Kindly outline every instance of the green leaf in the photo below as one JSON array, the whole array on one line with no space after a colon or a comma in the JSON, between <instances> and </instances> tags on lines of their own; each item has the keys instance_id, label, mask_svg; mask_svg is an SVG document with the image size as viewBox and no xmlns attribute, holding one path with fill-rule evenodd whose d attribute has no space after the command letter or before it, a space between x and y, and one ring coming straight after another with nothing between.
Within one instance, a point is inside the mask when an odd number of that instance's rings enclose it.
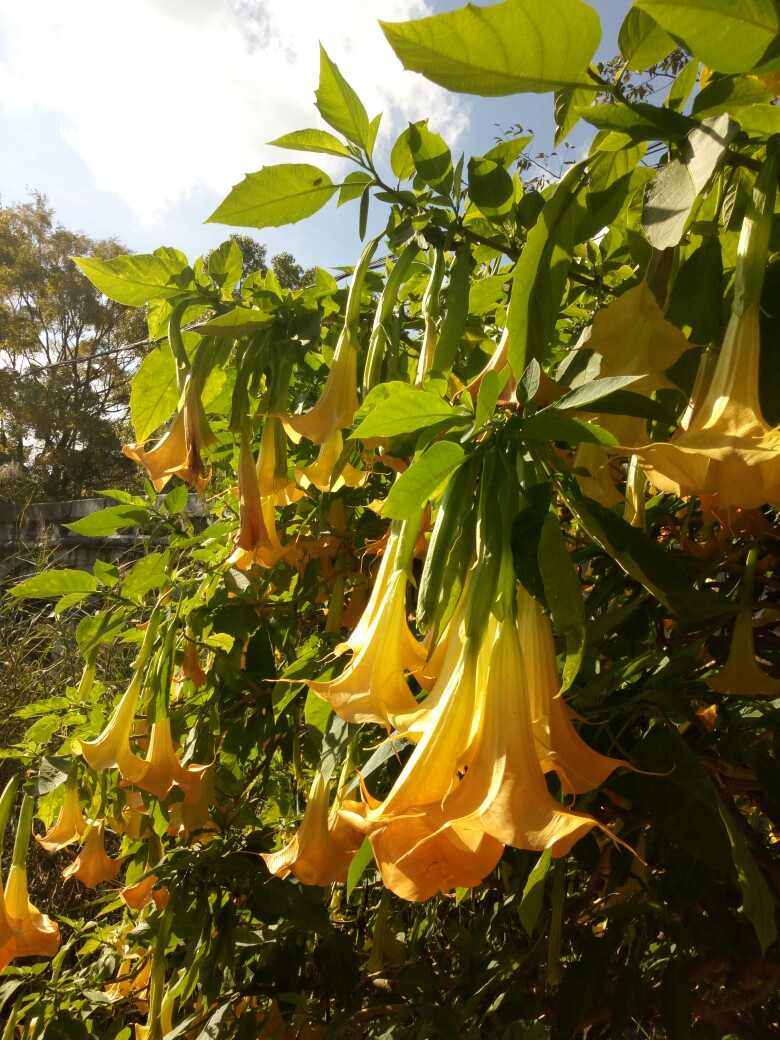
<instances>
[{"instance_id":1,"label":"green leaf","mask_svg":"<svg viewBox=\"0 0 780 1040\"><path fill-rule=\"evenodd\" d=\"M251 335L273 324L275 317L261 310L240 306L236 306L228 311L209 320L200 330L203 334L219 334L239 336Z\"/></svg>"},{"instance_id":2,"label":"green leaf","mask_svg":"<svg viewBox=\"0 0 780 1040\"><path fill-rule=\"evenodd\" d=\"M365 108L355 92L343 77L338 68L330 59L320 44L320 76L319 85L315 93L316 107L326 122L350 141L360 147L367 148L369 141L369 121Z\"/></svg>"},{"instance_id":3,"label":"green leaf","mask_svg":"<svg viewBox=\"0 0 780 1040\"><path fill-rule=\"evenodd\" d=\"M728 809L721 802L720 814L727 831L732 851L732 856L743 898L742 911L754 927L763 955L777 937L777 926L775 916L775 900L763 874L759 868L744 838L737 827Z\"/></svg>"},{"instance_id":4,"label":"green leaf","mask_svg":"<svg viewBox=\"0 0 780 1040\"><path fill-rule=\"evenodd\" d=\"M522 152L533 139L532 134L501 141L488 150L482 157L499 165L508 170L510 166L516 162Z\"/></svg>"},{"instance_id":5,"label":"green leaf","mask_svg":"<svg viewBox=\"0 0 780 1040\"><path fill-rule=\"evenodd\" d=\"M514 200L514 181L503 165L488 159L471 158L468 164L468 177L469 193L471 200L487 218L502 218L510 213Z\"/></svg>"},{"instance_id":6,"label":"green leaf","mask_svg":"<svg viewBox=\"0 0 780 1040\"><path fill-rule=\"evenodd\" d=\"M463 461L465 457L464 449L460 445L449 441L443 440L435 442L395 481L385 502L381 515L394 519L407 519L434 497L450 475Z\"/></svg>"},{"instance_id":7,"label":"green leaf","mask_svg":"<svg viewBox=\"0 0 780 1040\"><path fill-rule=\"evenodd\" d=\"M187 507L189 496L189 489L187 485L182 483L166 494L163 500L165 509L170 513L175 515L180 513Z\"/></svg>"},{"instance_id":8,"label":"green leaf","mask_svg":"<svg viewBox=\"0 0 780 1040\"><path fill-rule=\"evenodd\" d=\"M710 117L726 113L732 114L737 119L741 110L752 105L770 101L774 92L762 81L745 76L730 77L730 76L716 78L697 94L692 105L692 115L697 118Z\"/></svg>"},{"instance_id":9,"label":"green leaf","mask_svg":"<svg viewBox=\"0 0 780 1040\"><path fill-rule=\"evenodd\" d=\"M63 569L44 571L23 581L11 589L11 595L18 599L41 598L57 598L61 596L74 594L87 595L95 591L97 587L97 582L91 574L81 570L63 568Z\"/></svg>"},{"instance_id":10,"label":"green leaf","mask_svg":"<svg viewBox=\"0 0 780 1040\"><path fill-rule=\"evenodd\" d=\"M142 306L154 298L181 295L182 287L172 281L186 270L186 264L174 258L138 254L130 256L120 256L108 261L85 257L73 257L74 262L99 291L116 302L130 306Z\"/></svg>"},{"instance_id":11,"label":"green leaf","mask_svg":"<svg viewBox=\"0 0 780 1040\"><path fill-rule=\"evenodd\" d=\"M276 227L297 222L316 213L329 201L337 189L324 171L308 164L281 164L263 167L260 171L246 175L243 181L235 186L206 222L226 224L230 226L259 228Z\"/></svg>"},{"instance_id":12,"label":"green leaf","mask_svg":"<svg viewBox=\"0 0 780 1040\"><path fill-rule=\"evenodd\" d=\"M398 180L402 181L411 178L415 172L415 166L409 142L410 126L399 135L392 148L390 156L391 169Z\"/></svg>"},{"instance_id":13,"label":"green leaf","mask_svg":"<svg viewBox=\"0 0 780 1040\"><path fill-rule=\"evenodd\" d=\"M552 860L551 850L547 848L542 852L528 877L523 891L519 908L519 917L528 936L532 937L542 906L545 884L545 880L550 868Z\"/></svg>"},{"instance_id":14,"label":"green leaf","mask_svg":"<svg viewBox=\"0 0 780 1040\"><path fill-rule=\"evenodd\" d=\"M347 877L346 888L347 901L357 885L360 881L369 865L373 859L373 851L368 838L365 838L360 848L350 864Z\"/></svg>"},{"instance_id":15,"label":"green leaf","mask_svg":"<svg viewBox=\"0 0 780 1040\"><path fill-rule=\"evenodd\" d=\"M637 7L631 7L619 30L618 43L620 52L626 63L626 67L634 72L644 70L657 63L670 54L676 47L675 41L649 14Z\"/></svg>"},{"instance_id":16,"label":"green leaf","mask_svg":"<svg viewBox=\"0 0 780 1040\"><path fill-rule=\"evenodd\" d=\"M589 538L618 563L626 573L639 582L660 602L683 620L700 621L727 613L731 607L731 603L713 592L696 589L692 584L692 576L680 556L670 552L607 508L583 495L573 480L567 480L558 487L566 503Z\"/></svg>"},{"instance_id":17,"label":"green leaf","mask_svg":"<svg viewBox=\"0 0 780 1040\"><path fill-rule=\"evenodd\" d=\"M702 125L691 132L681 146L681 156L659 169L648 186L643 207L642 226L651 245L658 250L677 245L681 240L697 196L703 191L716 169L737 129L727 114L702 121Z\"/></svg>"},{"instance_id":18,"label":"green leaf","mask_svg":"<svg viewBox=\"0 0 780 1040\"><path fill-rule=\"evenodd\" d=\"M352 435L354 439L365 439L377 437L391 437L415 432L447 419L468 422L468 414L462 409L456 409L445 400L423 390L413 388L404 383L396 382L383 384L370 392L356 417L363 419Z\"/></svg>"},{"instance_id":19,"label":"green leaf","mask_svg":"<svg viewBox=\"0 0 780 1040\"><path fill-rule=\"evenodd\" d=\"M566 88L555 93L554 104L554 118L557 129L553 143L556 147L566 138L581 117L580 113L582 109L587 107L591 96L589 89L585 88Z\"/></svg>"},{"instance_id":20,"label":"green leaf","mask_svg":"<svg viewBox=\"0 0 780 1040\"><path fill-rule=\"evenodd\" d=\"M731 0L636 0L636 6L647 13L672 36L683 44L693 57L710 67L724 73L735 73L747 71L755 67L773 42L780 28L778 9L773 0L739 0L738 5Z\"/></svg>"},{"instance_id":21,"label":"green leaf","mask_svg":"<svg viewBox=\"0 0 780 1040\"><path fill-rule=\"evenodd\" d=\"M441 135L428 129L427 119L409 125L408 138L409 147L416 172L425 184L445 192L449 191L452 185L453 168L451 152Z\"/></svg>"},{"instance_id":22,"label":"green leaf","mask_svg":"<svg viewBox=\"0 0 780 1040\"><path fill-rule=\"evenodd\" d=\"M342 141L329 132L318 129L306 129L289 133L269 142L270 145L288 149L329 154L344 157L350 157L350 153Z\"/></svg>"},{"instance_id":23,"label":"green leaf","mask_svg":"<svg viewBox=\"0 0 780 1040\"><path fill-rule=\"evenodd\" d=\"M469 303L468 308L469 314L480 316L494 311L499 302L503 302L509 280L509 274L498 274L485 277L471 283L469 290Z\"/></svg>"},{"instance_id":24,"label":"green leaf","mask_svg":"<svg viewBox=\"0 0 780 1040\"><path fill-rule=\"evenodd\" d=\"M616 131L627 135L635 142L650 140L679 140L685 137L696 125L691 119L667 108L660 108L646 102L634 103L600 103L579 110L579 114L582 119L601 130Z\"/></svg>"},{"instance_id":25,"label":"green leaf","mask_svg":"<svg viewBox=\"0 0 780 1040\"><path fill-rule=\"evenodd\" d=\"M307 727L324 737L333 712L330 704L312 690L308 690L304 708L304 719Z\"/></svg>"},{"instance_id":26,"label":"green leaf","mask_svg":"<svg viewBox=\"0 0 780 1040\"><path fill-rule=\"evenodd\" d=\"M721 818L719 800L708 774L678 734L659 724L651 729L638 748L637 765L647 773L637 774L636 780L654 823L664 831L673 843L697 859L728 875L733 875L731 850L727 831Z\"/></svg>"},{"instance_id":27,"label":"green leaf","mask_svg":"<svg viewBox=\"0 0 780 1040\"><path fill-rule=\"evenodd\" d=\"M114 641L120 633L125 623L126 619L122 610L113 609L101 611L94 615L89 615L81 619L76 629L76 641L80 652L85 657L97 646L109 641Z\"/></svg>"},{"instance_id":28,"label":"green leaf","mask_svg":"<svg viewBox=\"0 0 780 1040\"><path fill-rule=\"evenodd\" d=\"M126 576L122 585L122 595L128 599L140 601L146 593L154 589L159 588L169 580L165 569L168 563L170 552L166 551L162 553L149 553L138 561Z\"/></svg>"},{"instance_id":29,"label":"green leaf","mask_svg":"<svg viewBox=\"0 0 780 1040\"><path fill-rule=\"evenodd\" d=\"M499 96L523 92L547 92L571 85L585 85L588 67L601 39L601 26L596 12L581 0L547 0L542 5L535 0L506 0L480 8L471 4L461 9L413 21L397 23L380 22L386 38L405 67L450 90L487 96Z\"/></svg>"},{"instance_id":30,"label":"green leaf","mask_svg":"<svg viewBox=\"0 0 780 1040\"><path fill-rule=\"evenodd\" d=\"M243 266L243 255L236 241L228 240L208 254L208 276L219 288L228 292L232 291L241 278Z\"/></svg>"},{"instance_id":31,"label":"green leaf","mask_svg":"<svg viewBox=\"0 0 780 1040\"><path fill-rule=\"evenodd\" d=\"M475 431L481 429L493 416L500 394L508 382L509 372L508 366L500 373L495 370L490 370L484 374L480 382L475 411L474 426Z\"/></svg>"},{"instance_id":32,"label":"green leaf","mask_svg":"<svg viewBox=\"0 0 780 1040\"><path fill-rule=\"evenodd\" d=\"M752 135L766 137L776 134L780 134L780 107L768 104L755 104L743 110L738 114L737 118L743 130Z\"/></svg>"},{"instance_id":33,"label":"green leaf","mask_svg":"<svg viewBox=\"0 0 780 1040\"><path fill-rule=\"evenodd\" d=\"M614 376L591 380L572 390L556 401L551 407L559 410L576 408L581 409L588 405L594 405L609 395L628 386L642 376Z\"/></svg>"},{"instance_id":34,"label":"green leaf","mask_svg":"<svg viewBox=\"0 0 780 1040\"><path fill-rule=\"evenodd\" d=\"M524 421L521 432L524 441L562 441L573 445L585 442L613 446L617 445L618 441L612 434L595 424L588 423L582 420L549 411L544 411Z\"/></svg>"},{"instance_id":35,"label":"green leaf","mask_svg":"<svg viewBox=\"0 0 780 1040\"><path fill-rule=\"evenodd\" d=\"M358 170L350 172L345 176L340 189L337 205L340 206L355 199L360 198L364 193L366 187L374 183L374 179L368 174Z\"/></svg>"},{"instance_id":36,"label":"green leaf","mask_svg":"<svg viewBox=\"0 0 780 1040\"><path fill-rule=\"evenodd\" d=\"M565 544L557 515L549 513L544 520L537 551L538 562L547 600L556 630L564 636L566 645L566 658L563 671L561 693L569 689L581 667L586 645L586 629L583 594L578 575Z\"/></svg>"},{"instance_id":37,"label":"green leaf","mask_svg":"<svg viewBox=\"0 0 780 1040\"><path fill-rule=\"evenodd\" d=\"M80 519L63 525L77 534L89 537L102 537L110 535L123 528L139 526L148 522L150 517L149 510L141 507L125 505L103 508Z\"/></svg>"},{"instance_id":38,"label":"green leaf","mask_svg":"<svg viewBox=\"0 0 780 1040\"><path fill-rule=\"evenodd\" d=\"M115 586L119 581L119 572L117 567L99 559L96 559L93 565L93 572L95 577L100 584L109 588Z\"/></svg>"}]
</instances>

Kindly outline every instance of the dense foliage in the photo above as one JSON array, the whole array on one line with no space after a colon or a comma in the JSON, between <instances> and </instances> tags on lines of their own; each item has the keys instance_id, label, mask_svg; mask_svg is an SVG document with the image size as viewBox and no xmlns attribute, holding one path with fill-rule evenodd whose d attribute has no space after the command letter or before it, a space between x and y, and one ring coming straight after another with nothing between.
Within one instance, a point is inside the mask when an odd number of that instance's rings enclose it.
<instances>
[{"instance_id":1,"label":"dense foliage","mask_svg":"<svg viewBox=\"0 0 780 1040\"><path fill-rule=\"evenodd\" d=\"M323 51L316 107L330 130L296 130L275 144L344 159L340 181L308 162L266 167L235 186L211 220L256 229L302 220L334 198L357 202L364 237L370 205L386 207L385 231L366 244L346 287L319 268L306 288L285 288L272 270L246 276L235 241L191 265L179 251L77 261L90 282L115 303L146 307L153 349L134 376L131 408L137 441L123 448L147 473L146 495L113 493L118 503L71 526L85 536L139 528L147 550L133 562L39 573L15 587L17 601L57 599L55 610L83 658L83 673L21 710L30 727L7 753L27 779L20 799L13 779L0 801L0 825L18 815L0 922L8 1036L43 1037L491 1037L764 1037L778 1030L778 691L776 510L780 504L780 405L772 358L780 330L777 202L780 26L773 0L636 0L620 32L621 60L597 71L598 17L582 0L509 0L382 28L404 65L453 90L490 95L554 91L559 141L582 118L598 130L588 155L546 188L524 184L518 168L529 139L509 137L482 156L459 160L427 121L409 126L389 150L389 171L373 153L379 126ZM40 888L29 905L26 865L33 817L38 845L88 893L65 913ZM621 83L674 53L677 72L663 103ZM115 682L117 646L133 661L124 687ZM204 493L206 520L187 510L189 488Z\"/></svg>"}]
</instances>

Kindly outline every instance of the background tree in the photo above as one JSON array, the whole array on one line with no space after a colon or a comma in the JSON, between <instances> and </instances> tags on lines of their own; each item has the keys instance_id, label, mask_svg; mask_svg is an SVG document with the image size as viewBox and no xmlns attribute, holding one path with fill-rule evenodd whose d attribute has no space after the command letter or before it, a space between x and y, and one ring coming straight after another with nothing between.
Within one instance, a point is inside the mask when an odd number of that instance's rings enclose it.
<instances>
[{"instance_id":1,"label":"background tree","mask_svg":"<svg viewBox=\"0 0 780 1040\"><path fill-rule=\"evenodd\" d=\"M75 497L95 487L123 484L132 479L132 468L120 453L129 392L127 366L138 350L132 344L144 338L143 314L108 300L79 274L70 256L91 254L107 260L127 250L115 239L97 241L56 224L53 210L44 195L34 192L30 201L0 208L0 498L9 501Z\"/></svg>"}]
</instances>

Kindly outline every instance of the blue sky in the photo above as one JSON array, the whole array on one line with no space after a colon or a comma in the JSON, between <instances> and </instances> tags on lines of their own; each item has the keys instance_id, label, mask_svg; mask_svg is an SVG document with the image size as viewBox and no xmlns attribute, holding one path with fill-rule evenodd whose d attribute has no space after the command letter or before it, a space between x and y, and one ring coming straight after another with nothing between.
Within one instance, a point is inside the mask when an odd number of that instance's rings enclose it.
<instances>
[{"instance_id":1,"label":"blue sky","mask_svg":"<svg viewBox=\"0 0 780 1040\"><path fill-rule=\"evenodd\" d=\"M124 0L121 4L95 0L40 0L34 5L3 5L0 18L0 192L4 205L24 199L27 187L45 192L63 225L96 237L115 236L137 253L172 244L193 258L223 240L232 230L202 223L243 174L272 162L296 161L295 153L269 148L263 143L288 131L322 124L312 102L318 78L318 38L366 104L371 115L385 111L378 147L380 160L408 121L429 116L431 128L440 131L456 153L481 154L492 145L499 128L518 123L535 131L534 152L552 148L552 94L485 99L451 94L402 69L376 26L376 19L397 20L456 9L461 0ZM359 250L356 207L331 205L303 224L254 232L273 252L288 249L305 265L334 266L353 263ZM598 57L612 57L628 0L589 0L601 16L603 35ZM583 124L571 135L572 154L579 158L592 133ZM343 164L322 162L331 175L344 171Z\"/></svg>"}]
</instances>

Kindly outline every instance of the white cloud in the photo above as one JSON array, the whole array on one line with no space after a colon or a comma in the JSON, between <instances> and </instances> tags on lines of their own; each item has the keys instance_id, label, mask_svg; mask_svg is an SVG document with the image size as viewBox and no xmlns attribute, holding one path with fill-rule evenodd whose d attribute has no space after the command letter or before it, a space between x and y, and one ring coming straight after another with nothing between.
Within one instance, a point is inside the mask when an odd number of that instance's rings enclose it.
<instances>
[{"instance_id":1,"label":"white cloud","mask_svg":"<svg viewBox=\"0 0 780 1040\"><path fill-rule=\"evenodd\" d=\"M384 137L390 142L408 120L431 116L431 125L453 143L466 126L466 105L415 75L404 72L377 26L377 19L403 20L431 13L425 0L121 0L39 0L34 4L7 4L1 14L0 97L12 111L53 114L60 119L60 133L92 171L96 188L116 193L146 224L203 189L223 197L244 174L270 162L296 161L296 154L268 147L263 143L292 130L323 125L312 103L319 72L318 38L367 106L370 116L384 110ZM321 165L334 169L325 156Z\"/></svg>"}]
</instances>

